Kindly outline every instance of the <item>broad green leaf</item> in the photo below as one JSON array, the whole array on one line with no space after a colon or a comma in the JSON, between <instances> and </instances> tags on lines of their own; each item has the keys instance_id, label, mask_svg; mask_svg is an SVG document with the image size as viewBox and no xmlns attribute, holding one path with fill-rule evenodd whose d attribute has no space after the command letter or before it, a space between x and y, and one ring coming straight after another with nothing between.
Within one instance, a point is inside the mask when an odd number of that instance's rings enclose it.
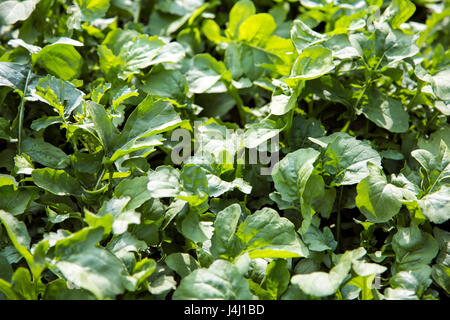
<instances>
[{"instance_id":1,"label":"broad green leaf","mask_svg":"<svg viewBox=\"0 0 450 320\"><path fill-rule=\"evenodd\" d=\"M332 135L318 139L326 144L325 154L322 159L324 169L328 171L334 177L333 184L338 185L349 185L356 184L370 174L366 163L371 162L377 166L381 166L381 156L365 141L361 141L344 133L334 133Z\"/></svg>"},{"instance_id":2,"label":"broad green leaf","mask_svg":"<svg viewBox=\"0 0 450 320\"><path fill-rule=\"evenodd\" d=\"M129 204L130 198L128 197L123 197L119 199L112 198L104 202L97 214L99 217L110 215L114 218L112 225L112 230L113 234L122 234L127 231L129 224L139 224L141 221L141 214L127 207L128 202Z\"/></svg>"},{"instance_id":3,"label":"broad green leaf","mask_svg":"<svg viewBox=\"0 0 450 320\"><path fill-rule=\"evenodd\" d=\"M390 4L386 9L383 14L384 19L390 22L391 26L395 29L399 28L401 24L405 22L415 13L416 7L412 1L406 0L393 0Z\"/></svg>"},{"instance_id":4,"label":"broad green leaf","mask_svg":"<svg viewBox=\"0 0 450 320\"><path fill-rule=\"evenodd\" d=\"M297 58L292 68L291 74L288 79L291 83L294 80L309 80L317 78L332 71L334 68L333 59L331 50L321 46L316 45L307 48L302 51Z\"/></svg>"},{"instance_id":5,"label":"broad green leaf","mask_svg":"<svg viewBox=\"0 0 450 320\"><path fill-rule=\"evenodd\" d=\"M63 110L63 114L65 118L69 118L71 114L82 102L84 93L76 88L72 83L50 76L40 79L30 87L30 91L33 97L43 102L52 106L59 112L59 106L62 106ZM52 98L56 98L56 101Z\"/></svg>"},{"instance_id":6,"label":"broad green leaf","mask_svg":"<svg viewBox=\"0 0 450 320\"><path fill-rule=\"evenodd\" d=\"M186 253L171 253L166 259L166 264L179 275L183 278L187 276L192 272L200 267L197 261L190 255Z\"/></svg>"},{"instance_id":7,"label":"broad green leaf","mask_svg":"<svg viewBox=\"0 0 450 320\"><path fill-rule=\"evenodd\" d=\"M12 289L17 293L25 300L36 300L37 298L34 285L31 279L30 273L27 268L19 267L14 273L12 280Z\"/></svg>"},{"instance_id":8,"label":"broad green leaf","mask_svg":"<svg viewBox=\"0 0 450 320\"><path fill-rule=\"evenodd\" d=\"M276 24L273 18L270 14L261 13L249 17L242 22L239 26L239 35L238 39L247 43L254 46L261 46L266 43L271 34L276 30Z\"/></svg>"},{"instance_id":9,"label":"broad green leaf","mask_svg":"<svg viewBox=\"0 0 450 320\"><path fill-rule=\"evenodd\" d=\"M133 269L133 272L132 277L136 279L136 287L137 287L142 283L147 280L147 279L154 271L156 267L156 263L153 259L145 258L140 261L137 262Z\"/></svg>"},{"instance_id":10,"label":"broad green leaf","mask_svg":"<svg viewBox=\"0 0 450 320\"><path fill-rule=\"evenodd\" d=\"M369 175L358 183L357 188L356 205L369 221L379 223L387 222L398 213L402 205L400 201L402 198L403 193L399 188L387 182L386 177L381 169L369 162L367 165L369 171Z\"/></svg>"},{"instance_id":11,"label":"broad green leaf","mask_svg":"<svg viewBox=\"0 0 450 320\"><path fill-rule=\"evenodd\" d=\"M432 83L433 89L437 97L438 97L443 100L450 100L450 69L446 69L439 72L432 76Z\"/></svg>"},{"instance_id":12,"label":"broad green leaf","mask_svg":"<svg viewBox=\"0 0 450 320\"><path fill-rule=\"evenodd\" d=\"M26 225L21 221L20 221L6 211L0 210L0 220L3 224L5 228L9 238L17 251L24 257L32 271L37 271L34 261L33 255L29 252L31 240Z\"/></svg>"},{"instance_id":13,"label":"broad green leaf","mask_svg":"<svg viewBox=\"0 0 450 320\"><path fill-rule=\"evenodd\" d=\"M98 299L113 298L117 295L123 293L130 283L127 277L128 274L122 262L106 249L94 246L100 241L103 234L103 228L85 228L70 236L57 242L55 249L55 266L60 271L64 278L78 286L89 291L95 295Z\"/></svg>"},{"instance_id":14,"label":"broad green leaf","mask_svg":"<svg viewBox=\"0 0 450 320\"><path fill-rule=\"evenodd\" d=\"M148 172L148 181L147 188L150 193L152 197L156 198L169 197L174 197L179 194L180 190L181 180L180 173L177 169L167 166L161 166L152 171Z\"/></svg>"},{"instance_id":15,"label":"broad green leaf","mask_svg":"<svg viewBox=\"0 0 450 320\"><path fill-rule=\"evenodd\" d=\"M31 204L38 196L35 190L22 187L18 188L11 185L6 185L4 186L0 186L0 192L2 196L0 198L0 209L4 210L10 213L15 216L24 213L28 209Z\"/></svg>"},{"instance_id":16,"label":"broad green leaf","mask_svg":"<svg viewBox=\"0 0 450 320\"><path fill-rule=\"evenodd\" d=\"M305 170L304 174L308 175L307 180L313 169L313 164L319 156L319 152L311 148L300 149L287 155L273 167L272 175L275 185L276 190L280 192L283 200L288 201L293 201L300 200L298 181L300 179L299 172L303 167L311 169L307 172Z\"/></svg>"},{"instance_id":17,"label":"broad green leaf","mask_svg":"<svg viewBox=\"0 0 450 320\"><path fill-rule=\"evenodd\" d=\"M251 16L255 14L256 10L254 5L252 1L246 0L241 0L236 3L231 9L229 15L229 20L228 27L226 31L232 38L237 38L239 34L239 27L242 23L244 21Z\"/></svg>"},{"instance_id":18,"label":"broad green leaf","mask_svg":"<svg viewBox=\"0 0 450 320\"><path fill-rule=\"evenodd\" d=\"M350 271L353 261L362 257L367 252L362 248L361 248L345 252L340 259L339 263L334 266L329 273L320 271L307 274L298 274L292 277L291 283L298 286L305 293L317 297L326 297L335 293L342 283Z\"/></svg>"},{"instance_id":19,"label":"broad green leaf","mask_svg":"<svg viewBox=\"0 0 450 320\"><path fill-rule=\"evenodd\" d=\"M4 86L9 87L20 90L23 90L27 75L28 70L27 65L23 65L18 63L4 62L0 62L0 87Z\"/></svg>"},{"instance_id":20,"label":"broad green leaf","mask_svg":"<svg viewBox=\"0 0 450 320\"><path fill-rule=\"evenodd\" d=\"M266 270L266 274L264 279L262 285L270 294L273 300L277 299L287 290L290 280L290 274L288 268L288 262L289 261L285 260L278 259L273 261L267 266Z\"/></svg>"},{"instance_id":21,"label":"broad green leaf","mask_svg":"<svg viewBox=\"0 0 450 320\"><path fill-rule=\"evenodd\" d=\"M428 233L421 231L416 224L412 223L410 227L399 228L397 233L393 236L392 247L395 253L397 262L403 270L413 269L416 266L423 264L429 264L437 254L439 249L437 241Z\"/></svg>"},{"instance_id":22,"label":"broad green leaf","mask_svg":"<svg viewBox=\"0 0 450 320\"><path fill-rule=\"evenodd\" d=\"M390 283L393 288L400 288L413 291L419 296L429 287L432 282L431 277L432 269L427 265L417 265L411 270L397 272L390 280Z\"/></svg>"},{"instance_id":23,"label":"broad green leaf","mask_svg":"<svg viewBox=\"0 0 450 320\"><path fill-rule=\"evenodd\" d=\"M383 94L377 90L369 90L367 93L367 99L365 104L363 105L362 112L366 117L378 126L386 129L392 132L398 133L407 131L409 127L409 115L403 108L401 102L388 96Z\"/></svg>"},{"instance_id":24,"label":"broad green leaf","mask_svg":"<svg viewBox=\"0 0 450 320\"><path fill-rule=\"evenodd\" d=\"M114 146L114 149L120 149L127 150L127 146L131 146L139 139L145 138L172 129L182 121L169 101L155 100L153 97L149 96L143 100L129 116L121 133ZM111 158L115 158L113 154Z\"/></svg>"},{"instance_id":25,"label":"broad green leaf","mask_svg":"<svg viewBox=\"0 0 450 320\"><path fill-rule=\"evenodd\" d=\"M433 279L440 287L444 289L447 294L450 292L450 267L445 266L440 264L437 264L432 267L432 275Z\"/></svg>"},{"instance_id":26,"label":"broad green leaf","mask_svg":"<svg viewBox=\"0 0 450 320\"><path fill-rule=\"evenodd\" d=\"M245 221L239 225L236 236L242 244L243 252L248 252L251 259L260 258L279 258L302 257L307 257L309 253L307 247L304 245L295 231L294 225L288 220L279 216L275 210L269 208L265 208L257 211L245 219Z\"/></svg>"},{"instance_id":27,"label":"broad green leaf","mask_svg":"<svg viewBox=\"0 0 450 320\"><path fill-rule=\"evenodd\" d=\"M29 137L24 140L22 146L22 151L29 156L32 160L37 162L47 167L58 169L62 169L66 167L68 163L68 157L66 153L60 149L51 144L40 139L34 139Z\"/></svg>"},{"instance_id":28,"label":"broad green leaf","mask_svg":"<svg viewBox=\"0 0 450 320\"><path fill-rule=\"evenodd\" d=\"M187 82L184 75L177 70L161 70L156 72L152 71L147 78L145 78L143 87L142 88L143 91L149 94L163 97L167 97L175 100L180 103L184 103L184 101L189 89Z\"/></svg>"},{"instance_id":29,"label":"broad green leaf","mask_svg":"<svg viewBox=\"0 0 450 320\"><path fill-rule=\"evenodd\" d=\"M130 197L131 199L127 204L126 208L131 210L139 207L145 202L150 199L151 199L151 195L148 191L147 186L148 182L148 178L144 176L138 177L132 179L126 180L121 181L115 188L114 194L117 198L126 197Z\"/></svg>"},{"instance_id":30,"label":"broad green leaf","mask_svg":"<svg viewBox=\"0 0 450 320\"><path fill-rule=\"evenodd\" d=\"M235 266L223 260L217 260L207 269L202 268L195 270L189 275L181 280L180 284L174 294L172 299L179 300L203 300L207 299L236 300L248 300L252 298L248 283Z\"/></svg>"},{"instance_id":31,"label":"broad green leaf","mask_svg":"<svg viewBox=\"0 0 450 320\"><path fill-rule=\"evenodd\" d=\"M16 23L18 21L22 21L27 19L31 14L34 10L39 0L35 0L17 1L11 0L13 1L5 1L0 4L0 25L8 25Z\"/></svg>"},{"instance_id":32,"label":"broad green leaf","mask_svg":"<svg viewBox=\"0 0 450 320\"><path fill-rule=\"evenodd\" d=\"M423 187L426 187L428 192L433 192L440 186L450 181L450 153L449 149L447 145L444 141L441 141L439 155L430 152L426 150L421 149L412 151L411 154L419 163L425 171L426 175L424 180L426 181Z\"/></svg>"},{"instance_id":33,"label":"broad green leaf","mask_svg":"<svg viewBox=\"0 0 450 320\"><path fill-rule=\"evenodd\" d=\"M239 221L241 214L241 208L238 204L234 204L221 211L216 215L216 219L214 223L214 233L211 239L211 253L217 258L225 258L234 256L234 254L237 248L232 246L236 246L236 242L234 237Z\"/></svg>"},{"instance_id":34,"label":"broad green leaf","mask_svg":"<svg viewBox=\"0 0 450 320\"><path fill-rule=\"evenodd\" d=\"M207 38L211 41L217 44L227 41L227 39L221 36L221 31L220 26L213 20L208 20L205 20L202 26L202 31Z\"/></svg>"},{"instance_id":35,"label":"broad green leaf","mask_svg":"<svg viewBox=\"0 0 450 320\"><path fill-rule=\"evenodd\" d=\"M61 41L45 46L33 59L38 63L44 67L47 71L64 80L71 80L78 77L81 71L83 61L82 57L71 42Z\"/></svg>"},{"instance_id":36,"label":"broad green leaf","mask_svg":"<svg viewBox=\"0 0 450 320\"><path fill-rule=\"evenodd\" d=\"M446 185L442 185L439 189L432 193L428 194L419 200L418 201L419 206L424 216L429 220L434 223L439 224L446 222L450 217L450 186Z\"/></svg>"},{"instance_id":37,"label":"broad green leaf","mask_svg":"<svg viewBox=\"0 0 450 320\"><path fill-rule=\"evenodd\" d=\"M93 21L96 19L102 18L104 16L110 5L108 0L75 0L75 2L79 7L81 9L82 19L84 21Z\"/></svg>"},{"instance_id":38,"label":"broad green leaf","mask_svg":"<svg viewBox=\"0 0 450 320\"><path fill-rule=\"evenodd\" d=\"M218 61L209 54L198 54L192 60L192 66L186 74L186 79L189 85L189 92L197 94L202 93L218 93L227 91L225 84L220 81L223 75L226 71L226 68L223 62Z\"/></svg>"},{"instance_id":39,"label":"broad green leaf","mask_svg":"<svg viewBox=\"0 0 450 320\"><path fill-rule=\"evenodd\" d=\"M415 56L419 52L419 48L417 47L416 42L418 37L417 35L407 34L402 31L398 30L391 30L388 34L385 40L385 49L384 56L389 60L391 64L409 57Z\"/></svg>"},{"instance_id":40,"label":"broad green leaf","mask_svg":"<svg viewBox=\"0 0 450 320\"><path fill-rule=\"evenodd\" d=\"M112 121L110 117L103 106L93 102L89 101L86 106L87 111L92 119L94 125L94 129L97 133L104 147L106 152L110 152L117 140L119 132L113 125Z\"/></svg>"},{"instance_id":41,"label":"broad green leaf","mask_svg":"<svg viewBox=\"0 0 450 320\"><path fill-rule=\"evenodd\" d=\"M294 20L293 25L291 29L290 34L291 39L295 46L298 52L300 53L306 48L317 44L323 42L326 38L325 36L319 33L312 30L304 23L300 20Z\"/></svg>"},{"instance_id":42,"label":"broad green leaf","mask_svg":"<svg viewBox=\"0 0 450 320\"><path fill-rule=\"evenodd\" d=\"M91 293L83 289L69 289L65 280L61 279L56 279L48 284L45 291L43 298L46 300L94 300L95 298Z\"/></svg>"},{"instance_id":43,"label":"broad green leaf","mask_svg":"<svg viewBox=\"0 0 450 320\"><path fill-rule=\"evenodd\" d=\"M132 30L115 29L108 34L99 49L100 65L101 70L105 73L108 79L112 79L116 76L122 79L126 79L129 75L137 73L142 69L159 63L166 62L177 63L184 57L184 50L182 46L176 42L165 44L159 37L155 36L150 37Z\"/></svg>"},{"instance_id":44,"label":"broad green leaf","mask_svg":"<svg viewBox=\"0 0 450 320\"><path fill-rule=\"evenodd\" d=\"M62 196L63 195L69 195L80 196L83 192L82 188L79 182L74 178L68 174L63 170L57 170L49 168L43 169L37 169L33 170L32 175L33 180L36 185L45 190L53 194Z\"/></svg>"},{"instance_id":45,"label":"broad green leaf","mask_svg":"<svg viewBox=\"0 0 450 320\"><path fill-rule=\"evenodd\" d=\"M337 242L335 241L331 230L327 227L325 227L322 233L318 228L314 226L310 226L306 233L302 234L302 238L310 250L319 252L327 250L335 250L337 246Z\"/></svg>"}]
</instances>

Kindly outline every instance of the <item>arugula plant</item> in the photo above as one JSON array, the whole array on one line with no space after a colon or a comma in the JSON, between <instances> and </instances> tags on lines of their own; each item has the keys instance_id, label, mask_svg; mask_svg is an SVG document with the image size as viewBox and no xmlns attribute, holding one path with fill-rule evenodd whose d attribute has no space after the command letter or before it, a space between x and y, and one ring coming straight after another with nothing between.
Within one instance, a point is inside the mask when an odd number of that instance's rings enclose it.
<instances>
[{"instance_id":1,"label":"arugula plant","mask_svg":"<svg viewBox=\"0 0 450 320\"><path fill-rule=\"evenodd\" d=\"M369 300L412 299L435 300L447 298L450 290L449 235L450 201L450 100L449 1L371 0L364 1L280 0L229 1L15 0L0 2L0 299L225 299L304 300L308 299ZM277 154L276 162L260 154Z\"/></svg>"}]
</instances>

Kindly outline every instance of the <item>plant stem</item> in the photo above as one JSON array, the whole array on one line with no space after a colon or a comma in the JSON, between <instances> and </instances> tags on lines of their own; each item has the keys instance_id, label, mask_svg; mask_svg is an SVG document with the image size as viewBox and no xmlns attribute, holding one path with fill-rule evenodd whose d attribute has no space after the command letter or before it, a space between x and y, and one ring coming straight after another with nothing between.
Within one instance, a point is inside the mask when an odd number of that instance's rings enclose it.
<instances>
[{"instance_id":1,"label":"plant stem","mask_svg":"<svg viewBox=\"0 0 450 320\"><path fill-rule=\"evenodd\" d=\"M102 168L102 170L99 176L98 177L96 184L94 188L94 190L97 190L103 177L105 173L105 168Z\"/></svg>"},{"instance_id":2,"label":"plant stem","mask_svg":"<svg viewBox=\"0 0 450 320\"><path fill-rule=\"evenodd\" d=\"M18 145L17 147L19 156L21 154L22 146L22 139L23 124L24 112L25 96L27 91L29 79L30 79L31 73L32 68L30 67L25 83L19 107L18 131Z\"/></svg>"}]
</instances>

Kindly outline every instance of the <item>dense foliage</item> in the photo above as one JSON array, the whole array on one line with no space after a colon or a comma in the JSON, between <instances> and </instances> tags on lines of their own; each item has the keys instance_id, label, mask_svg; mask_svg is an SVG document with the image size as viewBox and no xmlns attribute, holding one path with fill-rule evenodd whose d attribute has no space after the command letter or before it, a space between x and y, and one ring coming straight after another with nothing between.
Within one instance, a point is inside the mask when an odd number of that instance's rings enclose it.
<instances>
[{"instance_id":1,"label":"dense foliage","mask_svg":"<svg viewBox=\"0 0 450 320\"><path fill-rule=\"evenodd\" d=\"M444 299L450 291L450 234L447 229L450 215L450 1L426 0L299 0L212 1L196 0L7 0L0 3L0 299ZM249 163L250 150L280 155L270 174L262 174L268 162ZM192 151L180 161L173 160L179 143L175 132L191 132Z\"/></svg>"}]
</instances>

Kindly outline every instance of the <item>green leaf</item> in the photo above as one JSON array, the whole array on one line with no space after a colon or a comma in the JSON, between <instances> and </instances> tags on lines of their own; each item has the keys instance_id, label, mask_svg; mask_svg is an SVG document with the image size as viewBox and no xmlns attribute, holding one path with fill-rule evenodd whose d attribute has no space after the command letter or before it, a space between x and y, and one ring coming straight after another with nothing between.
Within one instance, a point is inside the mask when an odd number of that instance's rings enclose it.
<instances>
[{"instance_id":1,"label":"green leaf","mask_svg":"<svg viewBox=\"0 0 450 320\"><path fill-rule=\"evenodd\" d=\"M0 87L4 86L9 87L23 91L27 75L28 69L27 65L23 65L18 63L4 62L0 62Z\"/></svg>"},{"instance_id":2,"label":"green leaf","mask_svg":"<svg viewBox=\"0 0 450 320\"><path fill-rule=\"evenodd\" d=\"M12 280L12 289L17 293L25 300L36 300L37 298L34 285L31 279L31 276L28 270L20 266L14 273Z\"/></svg>"},{"instance_id":3,"label":"green leaf","mask_svg":"<svg viewBox=\"0 0 450 320\"><path fill-rule=\"evenodd\" d=\"M48 284L45 289L44 298L46 300L93 300L96 298L87 291L83 289L69 289L65 280L61 279L56 279Z\"/></svg>"},{"instance_id":4,"label":"green leaf","mask_svg":"<svg viewBox=\"0 0 450 320\"><path fill-rule=\"evenodd\" d=\"M61 273L66 280L71 282L78 286L91 292L99 299L112 298L121 293L130 285L127 272L122 262L106 249L100 247L96 247L95 244L100 241L103 234L103 228L85 228L70 236L57 242L55 248L55 266Z\"/></svg>"},{"instance_id":5,"label":"green leaf","mask_svg":"<svg viewBox=\"0 0 450 320\"><path fill-rule=\"evenodd\" d=\"M330 72L334 69L333 59L331 50L321 46L316 45L307 48L302 51L299 55L295 61L289 78L284 81L289 80L288 84L292 83L292 81L303 80L309 80L317 78L322 76Z\"/></svg>"},{"instance_id":6,"label":"green leaf","mask_svg":"<svg viewBox=\"0 0 450 320\"><path fill-rule=\"evenodd\" d=\"M400 201L402 198L403 192L397 187L387 182L387 180L382 170L375 165L369 162L367 165L369 171L369 175L358 183L357 188L357 195L355 199L356 205L369 221L377 223L382 223L387 222L390 220L399 212L402 205Z\"/></svg>"},{"instance_id":7,"label":"green leaf","mask_svg":"<svg viewBox=\"0 0 450 320\"><path fill-rule=\"evenodd\" d=\"M236 241L234 237L239 221L241 214L241 208L238 204L234 204L227 207L216 215L216 219L214 223L214 233L211 239L211 252L215 258L225 258L234 256L237 248L232 245L236 245Z\"/></svg>"},{"instance_id":8,"label":"green leaf","mask_svg":"<svg viewBox=\"0 0 450 320\"><path fill-rule=\"evenodd\" d=\"M248 283L235 266L223 260L217 260L207 269L203 268L195 270L189 275L181 280L180 284L175 292L173 296L173 300L200 300L211 299L234 300L248 300L252 298Z\"/></svg>"},{"instance_id":9,"label":"green leaf","mask_svg":"<svg viewBox=\"0 0 450 320\"><path fill-rule=\"evenodd\" d=\"M136 279L137 280L136 284L136 288L137 287L151 276L156 268L156 263L153 259L145 258L140 261L136 263L135 268L134 266L132 277Z\"/></svg>"},{"instance_id":10,"label":"green leaf","mask_svg":"<svg viewBox=\"0 0 450 320\"><path fill-rule=\"evenodd\" d=\"M48 75L47 77L39 79L39 81L30 87L30 91L33 97L56 108L56 112L59 112L59 106L62 106L64 118L68 118L74 110L82 103L83 99L84 93L76 88L72 83ZM52 98L56 98L56 101Z\"/></svg>"},{"instance_id":11,"label":"green leaf","mask_svg":"<svg viewBox=\"0 0 450 320\"><path fill-rule=\"evenodd\" d=\"M31 239L28 232L25 224L17 219L9 213L0 209L0 220L3 224L11 241L15 248L25 259L30 268L35 268L34 259L32 255L29 250L30 246Z\"/></svg>"},{"instance_id":12,"label":"green leaf","mask_svg":"<svg viewBox=\"0 0 450 320\"><path fill-rule=\"evenodd\" d=\"M184 75L177 70L166 70L154 71L154 68L149 75L144 81L144 84L141 89L145 92L149 94L173 99L180 103L184 103L185 99L189 89L187 82Z\"/></svg>"},{"instance_id":13,"label":"green leaf","mask_svg":"<svg viewBox=\"0 0 450 320\"><path fill-rule=\"evenodd\" d=\"M418 201L419 206L424 216L429 220L434 223L439 224L445 223L450 217L450 186L446 185L442 185L439 189L432 193L428 194L419 200Z\"/></svg>"},{"instance_id":14,"label":"green leaf","mask_svg":"<svg viewBox=\"0 0 450 320\"><path fill-rule=\"evenodd\" d=\"M151 199L151 195L148 191L147 186L148 182L148 178L143 176L144 177L137 177L132 179L126 180L121 181L116 187L114 191L114 195L118 198L127 197L131 198L126 207L127 209L132 210L137 208L141 206L145 202L150 199Z\"/></svg>"},{"instance_id":15,"label":"green leaf","mask_svg":"<svg viewBox=\"0 0 450 320\"><path fill-rule=\"evenodd\" d=\"M5 1L0 4L0 25L8 25L16 23L18 21L22 21L27 19L31 15L35 8L39 0L28 0L24 1Z\"/></svg>"},{"instance_id":16,"label":"green leaf","mask_svg":"<svg viewBox=\"0 0 450 320\"><path fill-rule=\"evenodd\" d=\"M319 252L327 250L335 250L337 246L337 242L335 241L331 230L326 226L322 233L318 228L314 226L310 226L307 230L307 232L302 235L302 238L307 245L310 250Z\"/></svg>"},{"instance_id":17,"label":"green leaf","mask_svg":"<svg viewBox=\"0 0 450 320\"><path fill-rule=\"evenodd\" d=\"M171 253L166 259L166 264L179 275L183 278L187 276L195 270L199 268L200 266L196 260L190 255L186 253Z\"/></svg>"},{"instance_id":18,"label":"green leaf","mask_svg":"<svg viewBox=\"0 0 450 320\"><path fill-rule=\"evenodd\" d=\"M436 96L443 100L450 100L450 69L446 69L439 72L432 76L432 85L434 92Z\"/></svg>"},{"instance_id":19,"label":"green leaf","mask_svg":"<svg viewBox=\"0 0 450 320\"><path fill-rule=\"evenodd\" d=\"M244 21L251 16L255 14L256 9L252 1L246 0L239 0L231 9L229 15L229 20L228 27L226 31L232 38L237 38L239 34L239 28L243 21Z\"/></svg>"},{"instance_id":20,"label":"green leaf","mask_svg":"<svg viewBox=\"0 0 450 320\"><path fill-rule=\"evenodd\" d=\"M0 192L2 195L0 198L0 208L10 213L15 216L24 213L28 209L31 204L38 196L35 190L21 187L22 188L17 188L11 185L7 185L5 186L0 186Z\"/></svg>"},{"instance_id":21,"label":"green leaf","mask_svg":"<svg viewBox=\"0 0 450 320\"><path fill-rule=\"evenodd\" d=\"M218 61L208 54L197 54L192 60L192 65L189 69L186 75L186 79L189 85L189 92L197 94L202 93L218 93L227 91L225 84L220 81L226 71L226 68L223 62Z\"/></svg>"},{"instance_id":22,"label":"green leaf","mask_svg":"<svg viewBox=\"0 0 450 320\"><path fill-rule=\"evenodd\" d=\"M117 140L119 133L119 131L114 127L111 119L103 106L95 103L91 101L89 101L86 106L87 111L92 119L94 125L94 129L97 133L104 147L106 152L110 152Z\"/></svg>"},{"instance_id":23,"label":"green leaf","mask_svg":"<svg viewBox=\"0 0 450 320\"><path fill-rule=\"evenodd\" d=\"M437 254L439 249L437 241L429 234L420 230L415 223L411 223L410 227L399 228L397 233L393 236L392 247L396 256L396 260L400 265L403 270L414 269L414 267L423 264L429 264Z\"/></svg>"},{"instance_id":24,"label":"green leaf","mask_svg":"<svg viewBox=\"0 0 450 320\"><path fill-rule=\"evenodd\" d=\"M275 210L269 208L265 208L257 211L245 219L236 232L236 236L242 244L243 252L248 252L251 259L262 258L280 258L303 257L307 257L309 253L307 247L304 245L295 231L294 225L288 220L279 216Z\"/></svg>"},{"instance_id":25,"label":"green leaf","mask_svg":"<svg viewBox=\"0 0 450 320\"><path fill-rule=\"evenodd\" d=\"M300 20L294 20L293 25L290 32L290 36L292 41L297 49L298 53L301 53L304 49L322 42L326 40L326 36L312 30L304 23Z\"/></svg>"},{"instance_id":26,"label":"green leaf","mask_svg":"<svg viewBox=\"0 0 450 320\"><path fill-rule=\"evenodd\" d=\"M273 167L272 175L275 185L276 190L280 192L283 200L288 201L293 201L300 200L298 181L302 178L299 174L301 169L305 170L308 168L310 169L301 173L307 175L306 180L308 179L313 169L313 164L319 156L319 152L311 148L301 149L288 154Z\"/></svg>"},{"instance_id":27,"label":"green leaf","mask_svg":"<svg viewBox=\"0 0 450 320\"><path fill-rule=\"evenodd\" d=\"M263 46L267 41L270 36L276 29L276 24L274 18L270 14L264 13L253 15L243 21L239 26L239 35L238 39L247 43L254 46Z\"/></svg>"},{"instance_id":28,"label":"green leaf","mask_svg":"<svg viewBox=\"0 0 450 320\"><path fill-rule=\"evenodd\" d=\"M74 178L62 170L57 170L49 168L43 169L37 169L33 170L32 175L33 180L36 185L45 190L53 194L62 196L63 195L69 195L80 196L83 192L82 188L79 182Z\"/></svg>"},{"instance_id":29,"label":"green leaf","mask_svg":"<svg viewBox=\"0 0 450 320\"><path fill-rule=\"evenodd\" d=\"M110 5L108 0L75 0L76 5L77 4L81 11L83 21L93 21L96 19L102 18L104 16Z\"/></svg>"},{"instance_id":30,"label":"green leaf","mask_svg":"<svg viewBox=\"0 0 450 320\"><path fill-rule=\"evenodd\" d=\"M323 167L334 177L333 184L338 185L349 185L356 184L369 175L369 170L367 166L368 161L378 166L381 166L381 156L365 141L361 141L345 133L334 133L332 135L318 139L326 144L324 156L321 160L323 161Z\"/></svg>"},{"instance_id":31,"label":"green leaf","mask_svg":"<svg viewBox=\"0 0 450 320\"><path fill-rule=\"evenodd\" d=\"M156 64L165 62L174 63L179 62L184 56L184 50L182 46L175 42L165 44L159 37L155 36L150 37L132 30L115 29L108 34L99 49L100 67L102 71L106 74L107 78L112 80L116 76L122 79L126 79L129 75L137 73L142 69Z\"/></svg>"},{"instance_id":32,"label":"green leaf","mask_svg":"<svg viewBox=\"0 0 450 320\"><path fill-rule=\"evenodd\" d=\"M367 96L368 98L362 109L362 113L370 120L378 126L388 130L391 132L399 133L408 131L409 125L409 115L403 108L401 102L381 93L380 91L374 89L367 91Z\"/></svg>"},{"instance_id":33,"label":"green leaf","mask_svg":"<svg viewBox=\"0 0 450 320\"><path fill-rule=\"evenodd\" d=\"M401 24L405 22L415 13L416 7L412 1L406 0L393 0L383 13L383 17L390 22L391 26L395 29L399 28Z\"/></svg>"},{"instance_id":34,"label":"green leaf","mask_svg":"<svg viewBox=\"0 0 450 320\"><path fill-rule=\"evenodd\" d=\"M298 286L304 293L317 297L326 297L335 293L349 273L352 265L352 262L362 257L367 252L362 248L361 248L350 251L346 251L342 256L337 264L327 273L320 271L307 274L298 274L292 277L291 283Z\"/></svg>"},{"instance_id":35,"label":"green leaf","mask_svg":"<svg viewBox=\"0 0 450 320\"><path fill-rule=\"evenodd\" d=\"M170 102L162 100L156 100L149 95L147 98L143 100L129 116L123 128L119 138L115 142L113 150L127 150L133 146L138 140L170 130L177 126L181 121L181 120ZM119 158L113 154L111 160Z\"/></svg>"},{"instance_id":36,"label":"green leaf","mask_svg":"<svg viewBox=\"0 0 450 320\"><path fill-rule=\"evenodd\" d=\"M37 162L47 167L55 169L62 169L66 167L68 163L68 157L66 153L60 149L51 144L40 139L34 139L29 137L24 139L22 145L22 151L29 156L32 160Z\"/></svg>"},{"instance_id":37,"label":"green leaf","mask_svg":"<svg viewBox=\"0 0 450 320\"><path fill-rule=\"evenodd\" d=\"M32 58L38 63L47 70L47 71L64 80L71 80L78 77L81 71L83 61L82 57L74 47L74 43L70 41L58 41L52 44L46 46L37 54ZM81 43L77 42L75 45L79 46Z\"/></svg>"},{"instance_id":38,"label":"green leaf","mask_svg":"<svg viewBox=\"0 0 450 320\"><path fill-rule=\"evenodd\" d=\"M419 163L425 171L426 174L423 180L428 183L423 186L427 188L428 193L435 191L438 187L446 183L450 182L450 153L449 149L447 145L444 141L441 141L439 155L430 152L426 150L421 149L412 151L411 154Z\"/></svg>"},{"instance_id":39,"label":"green leaf","mask_svg":"<svg viewBox=\"0 0 450 320\"><path fill-rule=\"evenodd\" d=\"M439 264L440 265L437 264L432 267L432 275L433 279L440 287L444 289L447 294L449 294L450 290L450 268L446 266Z\"/></svg>"},{"instance_id":40,"label":"green leaf","mask_svg":"<svg viewBox=\"0 0 450 320\"><path fill-rule=\"evenodd\" d=\"M179 194L180 190L181 180L180 173L177 169L167 166L161 166L152 171L148 172L148 181L147 187L152 197L156 198L169 197L174 197Z\"/></svg>"},{"instance_id":41,"label":"green leaf","mask_svg":"<svg viewBox=\"0 0 450 320\"><path fill-rule=\"evenodd\" d=\"M290 282L290 274L288 268L288 261L286 260L277 259L269 263L266 269L266 274L262 283L262 286L270 293L271 297L275 300L279 298L287 289Z\"/></svg>"}]
</instances>

